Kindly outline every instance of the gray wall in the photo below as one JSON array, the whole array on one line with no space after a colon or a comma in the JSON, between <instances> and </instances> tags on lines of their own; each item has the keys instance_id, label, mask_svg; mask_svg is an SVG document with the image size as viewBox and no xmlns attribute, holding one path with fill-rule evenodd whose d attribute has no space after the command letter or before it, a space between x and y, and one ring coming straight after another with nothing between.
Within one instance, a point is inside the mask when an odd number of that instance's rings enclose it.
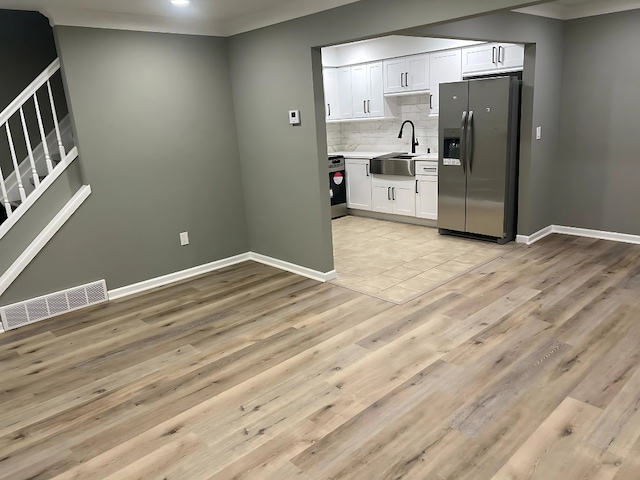
<instances>
[{"instance_id":1,"label":"gray wall","mask_svg":"<svg viewBox=\"0 0 640 480\"><path fill-rule=\"evenodd\" d=\"M104 278L112 289L248 251L248 244L227 53L227 39L70 27L55 27L79 150L85 184L91 184L93 193L18 279L2 303L19 300ZM178 234L189 230L192 245L180 248Z\"/></svg>"},{"instance_id":2,"label":"gray wall","mask_svg":"<svg viewBox=\"0 0 640 480\"><path fill-rule=\"evenodd\" d=\"M3 67L0 76L0 113L57 57L55 42L52 29L47 18L36 12L5 10L0 9L0 63ZM27 152L19 115L15 115L11 120L10 125L15 144L18 161L26 158ZM5 178L13 171L13 167L4 129L0 133L0 166ZM33 101L29 101L24 109L31 139L34 147L40 143ZM52 81L57 110L61 120L66 115L67 109L61 78L58 74ZM43 91L39 97L46 132L53 131L53 122L47 97Z\"/></svg>"},{"instance_id":3,"label":"gray wall","mask_svg":"<svg viewBox=\"0 0 640 480\"><path fill-rule=\"evenodd\" d=\"M394 0L364 0L342 7L232 37L230 45L234 100L240 143L240 149L251 250L321 271L330 271L333 267L330 218L327 190L326 141L322 87L320 53L312 48L381 35L427 24L434 24L503 8L514 8L526 3L518 0L466 0L454 1ZM289 109L301 109L302 127L292 127L286 122Z\"/></svg>"},{"instance_id":4,"label":"gray wall","mask_svg":"<svg viewBox=\"0 0 640 480\"><path fill-rule=\"evenodd\" d=\"M556 160L557 164L552 175L556 188L556 224L639 235L640 231L640 196L638 192L638 182L640 178L640 138L638 134L640 109L640 9L626 12L569 21L566 25L564 76L561 105L561 121L559 151Z\"/></svg>"},{"instance_id":5,"label":"gray wall","mask_svg":"<svg viewBox=\"0 0 640 480\"><path fill-rule=\"evenodd\" d=\"M551 179L554 175L560 116L559 106L562 94L562 80L564 29L562 21L522 14L507 12L438 26L412 30L408 33L419 35L519 43L526 43L523 85L520 164L518 234L529 235L553 223L556 206L553 201L553 187ZM535 126L542 126L542 140L535 140Z\"/></svg>"}]
</instances>

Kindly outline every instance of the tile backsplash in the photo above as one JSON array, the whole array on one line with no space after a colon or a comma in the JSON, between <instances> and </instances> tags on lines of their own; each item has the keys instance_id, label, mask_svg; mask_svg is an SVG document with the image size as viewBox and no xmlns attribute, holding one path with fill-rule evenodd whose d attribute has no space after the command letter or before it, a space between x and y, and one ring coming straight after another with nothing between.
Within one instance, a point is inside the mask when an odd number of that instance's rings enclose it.
<instances>
[{"instance_id":1,"label":"tile backsplash","mask_svg":"<svg viewBox=\"0 0 640 480\"><path fill-rule=\"evenodd\" d=\"M391 98L389 102L397 102L397 116L393 119L374 120L332 123L327 123L327 140L329 152L342 151L370 151L374 152L411 151L411 126L406 124L402 139L397 138L402 123L406 120L412 120L416 127L416 135L420 145L415 149L419 153L426 153L429 147L432 153L437 153L438 143L438 116L430 117L429 96L424 94Z\"/></svg>"}]
</instances>

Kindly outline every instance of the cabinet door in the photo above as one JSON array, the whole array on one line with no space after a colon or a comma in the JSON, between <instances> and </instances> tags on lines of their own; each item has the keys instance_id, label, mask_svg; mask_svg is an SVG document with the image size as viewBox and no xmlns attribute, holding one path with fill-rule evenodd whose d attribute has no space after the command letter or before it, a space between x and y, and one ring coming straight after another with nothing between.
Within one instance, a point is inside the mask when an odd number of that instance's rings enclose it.
<instances>
[{"instance_id":1,"label":"cabinet door","mask_svg":"<svg viewBox=\"0 0 640 480\"><path fill-rule=\"evenodd\" d=\"M384 102L384 94L383 73L382 62L375 62L367 65L367 68L369 80L369 97L367 107L368 116L373 117L384 117L385 113Z\"/></svg>"},{"instance_id":2,"label":"cabinet door","mask_svg":"<svg viewBox=\"0 0 640 480\"><path fill-rule=\"evenodd\" d=\"M522 68L524 63L524 46L515 44L499 44L499 64L500 68L511 69Z\"/></svg>"},{"instance_id":3,"label":"cabinet door","mask_svg":"<svg viewBox=\"0 0 640 480\"><path fill-rule=\"evenodd\" d=\"M346 159L346 176L347 198L347 207L353 209L372 210L372 197L371 178L369 170L369 160L362 160Z\"/></svg>"},{"instance_id":4,"label":"cabinet door","mask_svg":"<svg viewBox=\"0 0 640 480\"><path fill-rule=\"evenodd\" d=\"M342 119L353 118L352 92L351 67L342 67L337 69L337 118Z\"/></svg>"},{"instance_id":5,"label":"cabinet door","mask_svg":"<svg viewBox=\"0 0 640 480\"><path fill-rule=\"evenodd\" d=\"M498 45L493 43L462 48L462 71L463 75L473 74L480 72L489 72L498 68L497 58L498 56Z\"/></svg>"},{"instance_id":6,"label":"cabinet door","mask_svg":"<svg viewBox=\"0 0 640 480\"><path fill-rule=\"evenodd\" d=\"M325 101L326 119L328 120L339 119L338 115L339 109L337 103L337 69L333 68L325 68L323 71Z\"/></svg>"},{"instance_id":7,"label":"cabinet door","mask_svg":"<svg viewBox=\"0 0 640 480\"><path fill-rule=\"evenodd\" d=\"M403 182L403 185L397 185L393 186L392 199L393 197L393 213L399 215L412 216L416 216L415 183L412 179L411 181Z\"/></svg>"},{"instance_id":8,"label":"cabinet door","mask_svg":"<svg viewBox=\"0 0 640 480\"><path fill-rule=\"evenodd\" d=\"M462 80L462 53L460 49L432 53L430 56L430 72L431 114L436 115L439 113L439 91L441 83L457 82Z\"/></svg>"},{"instance_id":9,"label":"cabinet door","mask_svg":"<svg viewBox=\"0 0 640 480\"><path fill-rule=\"evenodd\" d=\"M372 210L376 212L386 213L391 214L395 212L393 207L394 203L391 197L391 186L387 184L375 184L375 182L372 186Z\"/></svg>"},{"instance_id":10,"label":"cabinet door","mask_svg":"<svg viewBox=\"0 0 640 480\"><path fill-rule=\"evenodd\" d=\"M418 185L417 188L418 193L416 197L416 217L433 220L437 220L438 192L438 178L434 176L419 176L417 181Z\"/></svg>"},{"instance_id":11,"label":"cabinet door","mask_svg":"<svg viewBox=\"0 0 640 480\"><path fill-rule=\"evenodd\" d=\"M367 100L369 100L369 85L367 65L359 65L351 67L352 88L353 110L353 118L364 118L368 117L367 108Z\"/></svg>"},{"instance_id":12,"label":"cabinet door","mask_svg":"<svg viewBox=\"0 0 640 480\"><path fill-rule=\"evenodd\" d=\"M383 61L384 81L384 93L398 93L406 90L404 77L406 72L406 61L405 57L403 57Z\"/></svg>"},{"instance_id":13,"label":"cabinet door","mask_svg":"<svg viewBox=\"0 0 640 480\"><path fill-rule=\"evenodd\" d=\"M408 84L408 90L414 91L425 90L429 90L430 86L430 74L429 76L430 65L429 54L425 54L423 55L415 55L407 57L406 62L407 65L406 72L405 84Z\"/></svg>"}]
</instances>

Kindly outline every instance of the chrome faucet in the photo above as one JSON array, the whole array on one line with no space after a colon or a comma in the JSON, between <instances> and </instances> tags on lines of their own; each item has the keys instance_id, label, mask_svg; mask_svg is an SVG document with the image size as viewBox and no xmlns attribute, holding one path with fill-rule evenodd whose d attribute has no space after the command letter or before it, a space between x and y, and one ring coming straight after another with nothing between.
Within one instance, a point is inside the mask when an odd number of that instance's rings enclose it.
<instances>
[{"instance_id":1,"label":"chrome faucet","mask_svg":"<svg viewBox=\"0 0 640 480\"><path fill-rule=\"evenodd\" d=\"M419 145L417 138L415 134L415 126L413 122L409 120L407 120L402 124L398 137L400 140L402 137L404 125L408 123L411 125L412 129L412 149L411 153L415 154L416 152L416 146L420 146Z\"/></svg>"}]
</instances>

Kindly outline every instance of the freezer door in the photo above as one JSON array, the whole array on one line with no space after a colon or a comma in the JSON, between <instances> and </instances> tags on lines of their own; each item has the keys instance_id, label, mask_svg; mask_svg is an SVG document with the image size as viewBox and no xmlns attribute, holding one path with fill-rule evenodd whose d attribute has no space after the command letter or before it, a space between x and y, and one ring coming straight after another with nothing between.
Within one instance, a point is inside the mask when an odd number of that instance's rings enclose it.
<instances>
[{"instance_id":1,"label":"freezer door","mask_svg":"<svg viewBox=\"0 0 640 480\"><path fill-rule=\"evenodd\" d=\"M464 153L464 134L468 110L469 93L468 82L463 82L440 84L439 137L438 207L438 228L463 232L465 231L465 206L466 184L465 165L463 157Z\"/></svg>"},{"instance_id":2,"label":"freezer door","mask_svg":"<svg viewBox=\"0 0 640 480\"><path fill-rule=\"evenodd\" d=\"M467 181L466 224L467 232L501 238L506 235L505 212L507 200L507 184L509 172L509 159L508 144L509 136L511 78L507 77L469 81L469 116L467 132Z\"/></svg>"}]
</instances>

